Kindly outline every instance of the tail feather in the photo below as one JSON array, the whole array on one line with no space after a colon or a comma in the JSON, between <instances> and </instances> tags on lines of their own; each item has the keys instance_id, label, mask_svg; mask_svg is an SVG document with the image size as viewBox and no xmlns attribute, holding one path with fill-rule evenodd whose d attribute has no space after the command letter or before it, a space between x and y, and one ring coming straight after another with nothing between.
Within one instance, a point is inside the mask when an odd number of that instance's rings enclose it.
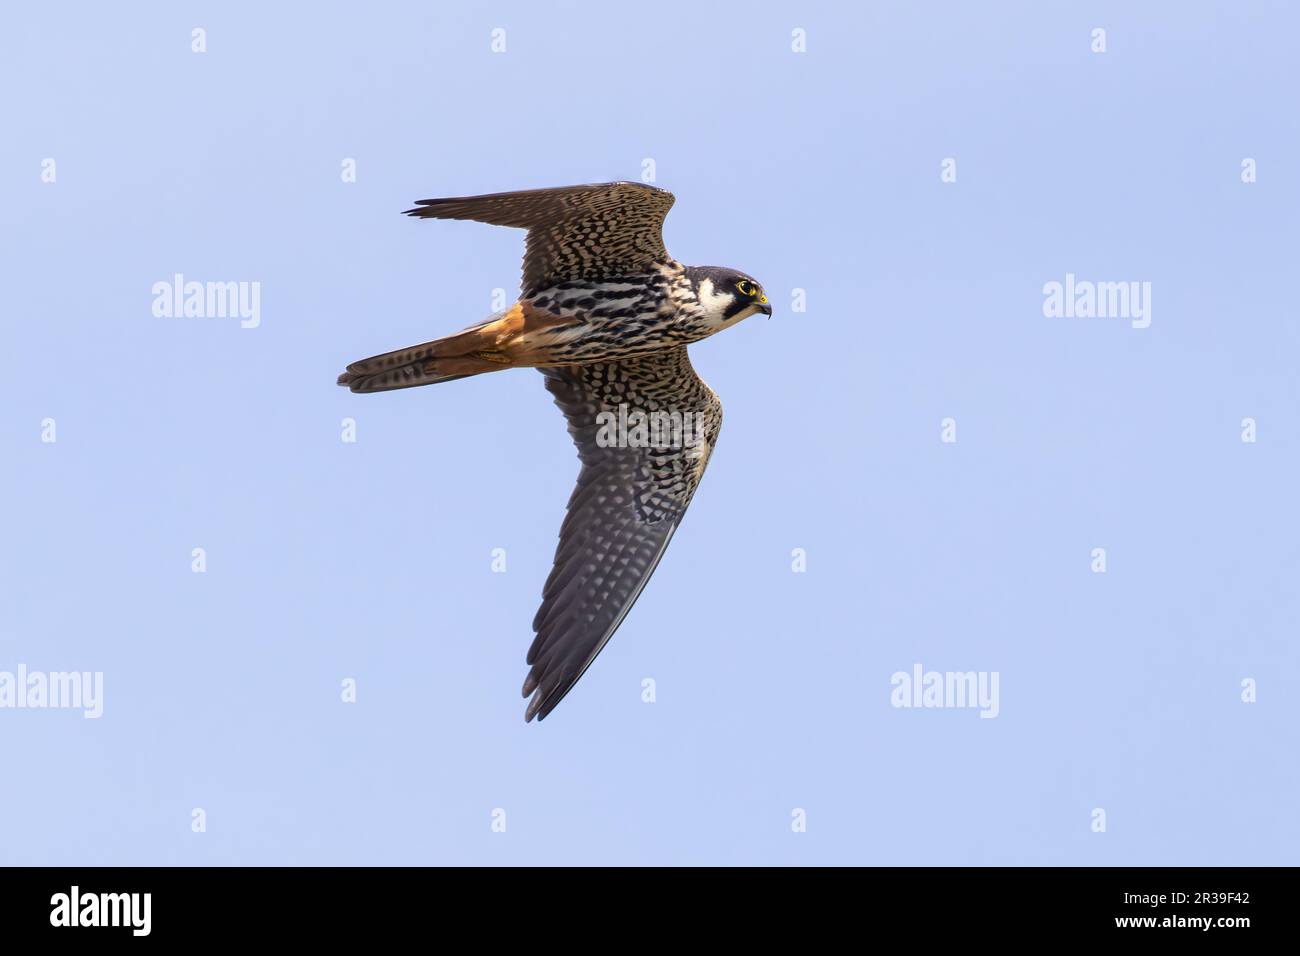
<instances>
[{"instance_id":1,"label":"tail feather","mask_svg":"<svg viewBox=\"0 0 1300 956\"><path fill-rule=\"evenodd\" d=\"M444 338L374 356L349 364L346 371L338 377L337 383L359 393L378 392L434 384L463 378L504 367L501 363L481 357L480 325Z\"/></svg>"},{"instance_id":2,"label":"tail feather","mask_svg":"<svg viewBox=\"0 0 1300 956\"><path fill-rule=\"evenodd\" d=\"M547 349L547 340L580 322L577 318L548 312L522 300L509 309L462 331L433 341L371 357L351 364L337 382L355 392L377 392L433 384L511 367L552 365L554 357Z\"/></svg>"},{"instance_id":3,"label":"tail feather","mask_svg":"<svg viewBox=\"0 0 1300 956\"><path fill-rule=\"evenodd\" d=\"M478 372L466 372L440 375L430 370L436 363L430 362L422 364L410 364L384 371L368 374L345 372L338 377L337 384L348 387L353 393L371 393L441 383L471 376Z\"/></svg>"}]
</instances>

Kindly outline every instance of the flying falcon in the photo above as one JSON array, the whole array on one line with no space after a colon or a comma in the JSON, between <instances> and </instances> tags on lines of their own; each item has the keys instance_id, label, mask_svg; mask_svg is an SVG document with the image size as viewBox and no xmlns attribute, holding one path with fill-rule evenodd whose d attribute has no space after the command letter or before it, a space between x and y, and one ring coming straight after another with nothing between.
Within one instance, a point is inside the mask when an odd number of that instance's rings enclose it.
<instances>
[{"instance_id":1,"label":"flying falcon","mask_svg":"<svg viewBox=\"0 0 1300 956\"><path fill-rule=\"evenodd\" d=\"M722 414L720 401L692 369L686 347L757 313L772 315L768 298L755 278L729 268L684 266L667 254L661 225L675 198L669 191L639 183L619 182L420 201L404 214L426 219L459 219L527 229L521 297L511 308L457 334L351 363L337 381L354 392L369 393L433 384L514 367L536 367L566 418L582 464L534 625L535 636L527 656L525 721L545 718L577 682L615 632L652 575L693 496L718 438Z\"/></svg>"}]
</instances>

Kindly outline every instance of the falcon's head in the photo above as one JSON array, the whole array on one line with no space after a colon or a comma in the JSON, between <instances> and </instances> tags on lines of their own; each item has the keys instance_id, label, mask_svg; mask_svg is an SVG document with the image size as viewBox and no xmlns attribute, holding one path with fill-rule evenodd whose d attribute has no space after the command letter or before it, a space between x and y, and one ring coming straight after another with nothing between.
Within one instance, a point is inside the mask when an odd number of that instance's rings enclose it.
<instances>
[{"instance_id":1,"label":"falcon's head","mask_svg":"<svg viewBox=\"0 0 1300 956\"><path fill-rule=\"evenodd\" d=\"M715 330L734 324L754 314L772 315L772 307L761 285L749 275L733 269L718 267L689 267L687 274L694 288L706 320Z\"/></svg>"}]
</instances>

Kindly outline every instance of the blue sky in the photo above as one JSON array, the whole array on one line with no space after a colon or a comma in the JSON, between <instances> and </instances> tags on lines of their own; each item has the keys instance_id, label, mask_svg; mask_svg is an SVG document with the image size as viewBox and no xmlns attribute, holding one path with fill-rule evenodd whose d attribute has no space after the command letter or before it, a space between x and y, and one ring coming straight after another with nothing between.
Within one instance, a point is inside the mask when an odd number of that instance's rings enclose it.
<instances>
[{"instance_id":1,"label":"blue sky","mask_svg":"<svg viewBox=\"0 0 1300 956\"><path fill-rule=\"evenodd\" d=\"M1295 864L1300 721L1297 324L1294 288L1300 148L1294 6L1277 3L669 3L651 4L132 5L24 5L0 37L5 288L0 386L0 670L103 672L103 712L0 707L0 863L103 864L707 864ZM384 395L352 395L333 384L346 362L457 330L491 312L494 289L516 294L523 234L471 223L414 222L397 214L418 198L641 177L648 161L678 201L665 226L667 246L682 262L739 267L762 280L777 310L692 348L694 363L727 408L719 445L690 512L644 596L579 686L543 725L523 724L524 651L578 461L538 374L524 370ZM260 321L154 316L152 286L178 273L191 280L260 283ZM1067 278L1150 284L1150 322L1045 316L1043 287ZM999 712L891 706L892 674L923 669L999 675Z\"/></svg>"}]
</instances>

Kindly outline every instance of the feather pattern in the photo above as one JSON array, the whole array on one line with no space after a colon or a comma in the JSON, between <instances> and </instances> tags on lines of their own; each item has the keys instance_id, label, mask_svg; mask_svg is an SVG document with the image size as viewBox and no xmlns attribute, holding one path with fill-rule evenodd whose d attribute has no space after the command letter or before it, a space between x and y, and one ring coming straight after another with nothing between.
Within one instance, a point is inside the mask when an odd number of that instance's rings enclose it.
<instances>
[{"instance_id":1,"label":"feather pattern","mask_svg":"<svg viewBox=\"0 0 1300 956\"><path fill-rule=\"evenodd\" d=\"M657 187L631 181L508 192L471 197L421 200L405 214L415 217L468 220L528 229L523 270L522 295L527 298L563 280L590 279L646 272L669 259L661 234L664 220L675 199L672 193Z\"/></svg>"},{"instance_id":2,"label":"feather pattern","mask_svg":"<svg viewBox=\"0 0 1300 956\"><path fill-rule=\"evenodd\" d=\"M526 661L532 667L523 687L524 696L531 696L525 719L547 716L588 668L621 623L653 573L694 494L717 439L721 423L721 403L691 368L685 345L625 361L543 369L547 386L566 417L582 466L561 530L554 563L534 624L535 637ZM623 424L644 423L643 433Z\"/></svg>"}]
</instances>

